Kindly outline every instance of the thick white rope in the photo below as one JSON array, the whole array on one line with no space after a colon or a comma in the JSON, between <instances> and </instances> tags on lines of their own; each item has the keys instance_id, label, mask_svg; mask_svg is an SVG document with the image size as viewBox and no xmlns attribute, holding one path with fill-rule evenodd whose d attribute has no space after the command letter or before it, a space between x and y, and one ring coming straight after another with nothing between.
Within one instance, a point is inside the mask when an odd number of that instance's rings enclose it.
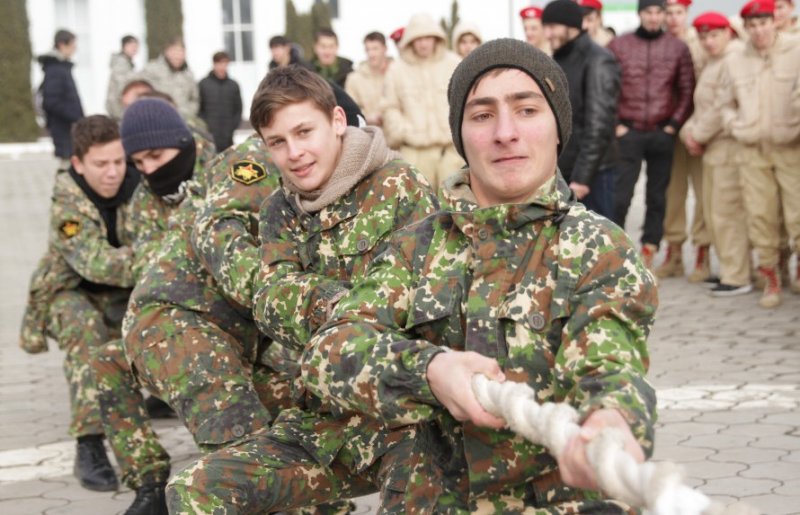
<instances>
[{"instance_id":1,"label":"thick white rope","mask_svg":"<svg viewBox=\"0 0 800 515\"><path fill-rule=\"evenodd\" d=\"M738 504L726 508L683 483L683 473L681 467L671 462L652 462L638 463L624 449L621 435L617 430L606 428L587 444L587 458L595 473L602 491L611 498L621 501L631 506L645 509L645 513L652 515L749 515L759 513L746 505ZM481 374L473 376L472 386L478 400L485 410L495 416L504 418L509 428L529 441L547 447L553 456L559 456L572 436L579 432L577 411L570 405L563 403L537 403L533 389L525 384L508 381L500 384Z\"/></svg>"}]
</instances>

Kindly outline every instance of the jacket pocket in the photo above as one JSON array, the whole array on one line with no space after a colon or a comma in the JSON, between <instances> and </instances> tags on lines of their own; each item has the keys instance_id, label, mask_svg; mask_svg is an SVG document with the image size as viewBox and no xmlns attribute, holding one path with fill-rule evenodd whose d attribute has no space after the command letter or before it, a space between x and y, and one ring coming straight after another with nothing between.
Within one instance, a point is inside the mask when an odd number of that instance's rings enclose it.
<instances>
[{"instance_id":1,"label":"jacket pocket","mask_svg":"<svg viewBox=\"0 0 800 515\"><path fill-rule=\"evenodd\" d=\"M411 297L405 330L412 330L423 339L438 345L456 346L463 349L463 333L461 326L460 317L453 316L460 302L462 289L459 278L455 276L449 277L423 277L418 284Z\"/></svg>"}]
</instances>

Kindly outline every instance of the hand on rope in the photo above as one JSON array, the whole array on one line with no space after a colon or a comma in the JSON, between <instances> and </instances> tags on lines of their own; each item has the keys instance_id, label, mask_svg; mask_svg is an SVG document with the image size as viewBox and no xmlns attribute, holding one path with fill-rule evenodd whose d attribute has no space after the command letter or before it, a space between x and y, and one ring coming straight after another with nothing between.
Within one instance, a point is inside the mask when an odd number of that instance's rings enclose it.
<instances>
[{"instance_id":1,"label":"hand on rope","mask_svg":"<svg viewBox=\"0 0 800 515\"><path fill-rule=\"evenodd\" d=\"M613 427L616 423L610 415L603 415L583 429L577 425L578 413L573 407L565 403L538 403L532 388L525 384L513 382L496 382L477 372L472 378L472 386L476 397L485 410L496 417L505 419L509 428L532 442L546 446L560 463L565 463L581 476L576 478L576 486L596 481L598 489L610 497L635 507L645 508L645 513L653 515L745 515L758 514L756 510L741 504L725 507L684 484L681 467L671 462L637 462L637 455L629 451L630 444L624 433ZM585 449L586 461L594 473L589 474L583 469L582 457L568 456L564 454L580 452Z\"/></svg>"}]
</instances>

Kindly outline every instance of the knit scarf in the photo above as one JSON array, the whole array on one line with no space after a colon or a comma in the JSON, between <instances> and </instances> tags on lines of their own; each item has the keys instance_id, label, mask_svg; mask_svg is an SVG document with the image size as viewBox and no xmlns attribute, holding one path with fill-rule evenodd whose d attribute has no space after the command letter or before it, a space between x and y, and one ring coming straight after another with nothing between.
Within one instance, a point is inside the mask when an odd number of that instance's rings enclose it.
<instances>
[{"instance_id":1,"label":"knit scarf","mask_svg":"<svg viewBox=\"0 0 800 515\"><path fill-rule=\"evenodd\" d=\"M399 153L389 149L381 130L376 127L357 128L348 126L343 137L341 154L335 169L327 182L318 190L307 192L297 189L285 173L281 173L287 196L295 194L298 206L308 213L314 213L333 203L351 191L361 180L391 161L401 157Z\"/></svg>"}]
</instances>

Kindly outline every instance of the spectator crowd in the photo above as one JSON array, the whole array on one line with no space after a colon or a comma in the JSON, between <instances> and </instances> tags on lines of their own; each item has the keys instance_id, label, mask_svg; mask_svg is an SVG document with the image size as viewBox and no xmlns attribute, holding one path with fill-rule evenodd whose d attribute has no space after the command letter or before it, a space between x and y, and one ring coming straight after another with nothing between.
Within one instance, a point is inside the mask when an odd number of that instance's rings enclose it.
<instances>
[{"instance_id":1,"label":"spectator crowd","mask_svg":"<svg viewBox=\"0 0 800 515\"><path fill-rule=\"evenodd\" d=\"M229 75L230 55L215 52L208 75L196 82L180 38L169 42L158 57L136 71L137 37L126 35L112 58L105 114L85 116L71 70L78 39L67 29L56 32L53 51L38 58L45 73L39 93L58 161L47 250L32 277L19 344L29 353L45 352L50 338L62 350L72 412L69 433L77 439L76 475L84 488L110 492L121 482L138 493L127 514L280 512L294 509L347 514L353 497L379 491L386 512L517 512L526 508L623 513L629 507L601 496L585 455L586 435L614 427L635 461L652 454L655 393L647 381L647 337L657 307L657 282L677 278L708 285L711 297L743 295L757 288L762 309L777 309L785 294L800 294L800 36L793 0L743 0L738 17L691 12L692 0L638 0L639 27L619 36L603 24L601 0L555 0L519 12L526 40L484 40L478 24L461 21L449 36L429 14L417 13L389 36L398 52L391 58L384 33L364 35L364 60L357 64L340 54L337 34L329 28L317 30L311 58L282 34L268 40L272 59L251 103L249 137L234 145L233 132L244 126L240 88ZM473 374L535 385L538 402L567 402L578 410L583 430L557 458L536 444L519 439L477 403L469 385ZM197 463L171 477L170 459L149 422L159 416L179 416L203 455ZM645 217L638 246L624 232L637 180L645 174ZM107 439L123 474L119 480L103 448ZM687 270L682 257L688 239L694 256ZM690 188L695 202L687 215Z\"/></svg>"}]
</instances>

